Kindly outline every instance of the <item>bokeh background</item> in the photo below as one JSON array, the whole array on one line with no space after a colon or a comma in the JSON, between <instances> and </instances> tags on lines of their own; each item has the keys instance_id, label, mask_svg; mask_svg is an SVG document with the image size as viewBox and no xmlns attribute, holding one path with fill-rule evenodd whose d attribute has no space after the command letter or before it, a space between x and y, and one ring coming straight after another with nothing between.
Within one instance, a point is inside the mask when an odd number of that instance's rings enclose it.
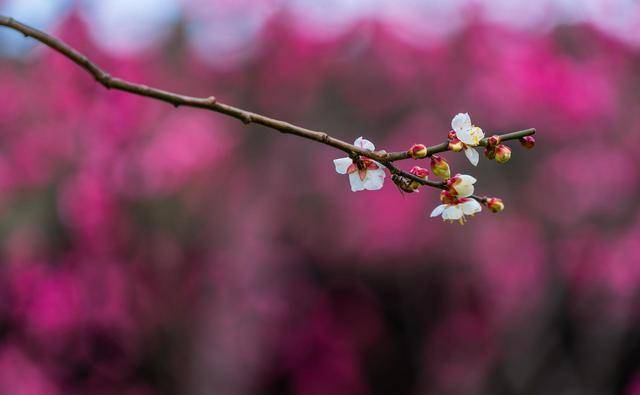
<instances>
[{"instance_id":1,"label":"bokeh background","mask_svg":"<svg viewBox=\"0 0 640 395\"><path fill-rule=\"evenodd\" d=\"M488 133L537 127L537 147L530 152L511 142L513 159L505 166L484 159L473 169L461 154L445 154L455 171L476 175L478 193L503 197L507 208L502 214L481 213L463 227L427 217L438 202L435 189L402 197L389 181L383 191L351 193L346 177L335 174L331 160L344 155L327 147L199 110L183 108L104 89L67 59L5 28L0 31L0 394L18 395L101 394L149 395L162 394L302 394L306 395L413 394L640 394L640 223L638 197L640 134L640 4L633 0L393 0L0 0L0 11L60 36L118 77L199 96L214 95L225 102L332 134L349 142L362 135L386 150L403 150L413 143L435 144L444 140L454 114L465 111Z\"/></svg>"}]
</instances>

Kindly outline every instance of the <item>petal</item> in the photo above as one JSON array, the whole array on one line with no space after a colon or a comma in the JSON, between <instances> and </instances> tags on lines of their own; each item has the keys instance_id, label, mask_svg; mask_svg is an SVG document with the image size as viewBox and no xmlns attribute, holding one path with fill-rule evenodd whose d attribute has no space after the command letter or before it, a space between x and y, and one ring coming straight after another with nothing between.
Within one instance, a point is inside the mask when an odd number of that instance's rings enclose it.
<instances>
[{"instance_id":1,"label":"petal","mask_svg":"<svg viewBox=\"0 0 640 395\"><path fill-rule=\"evenodd\" d=\"M469 175L459 174L457 174L456 177L460 178L461 182L465 184L475 184L477 181L477 179Z\"/></svg>"},{"instance_id":2,"label":"petal","mask_svg":"<svg viewBox=\"0 0 640 395\"><path fill-rule=\"evenodd\" d=\"M474 186L471 184L463 184L455 186L455 189L459 198L462 198L470 196L474 193Z\"/></svg>"},{"instance_id":3,"label":"petal","mask_svg":"<svg viewBox=\"0 0 640 395\"><path fill-rule=\"evenodd\" d=\"M344 158L336 159L332 162L334 162L335 168L337 173L342 174L346 174L347 172L348 167L353 163L352 159L348 157Z\"/></svg>"},{"instance_id":4,"label":"petal","mask_svg":"<svg viewBox=\"0 0 640 395\"><path fill-rule=\"evenodd\" d=\"M478 203L475 199L471 199L461 204L460 205L464 214L467 215L471 215L481 211L483 209L482 208L479 202Z\"/></svg>"},{"instance_id":5,"label":"petal","mask_svg":"<svg viewBox=\"0 0 640 395\"><path fill-rule=\"evenodd\" d=\"M465 155L468 159L472 165L477 166L479 160L479 156L478 152L473 148L469 147L465 149Z\"/></svg>"},{"instance_id":6,"label":"petal","mask_svg":"<svg viewBox=\"0 0 640 395\"><path fill-rule=\"evenodd\" d=\"M477 146L484 137L484 134L481 128L477 127L471 127L470 129L459 132L457 134L458 139L468 146Z\"/></svg>"},{"instance_id":7,"label":"petal","mask_svg":"<svg viewBox=\"0 0 640 395\"><path fill-rule=\"evenodd\" d=\"M474 146L475 145L478 145L479 143L484 137L485 136L483 131L481 128L473 126L470 132L470 133L475 142Z\"/></svg>"},{"instance_id":8,"label":"petal","mask_svg":"<svg viewBox=\"0 0 640 395\"><path fill-rule=\"evenodd\" d=\"M368 170L367 173L366 178L363 183L364 189L369 190L378 190L383 187L384 181L386 174L383 169L377 169L373 170Z\"/></svg>"},{"instance_id":9,"label":"petal","mask_svg":"<svg viewBox=\"0 0 640 395\"><path fill-rule=\"evenodd\" d=\"M444 211L442 215L444 220L457 220L461 218L462 218L463 214L462 208L458 205L450 205L450 207L446 208Z\"/></svg>"},{"instance_id":10,"label":"petal","mask_svg":"<svg viewBox=\"0 0 640 395\"><path fill-rule=\"evenodd\" d=\"M375 147L373 143L368 140L364 139L363 137L359 137L359 138L355 140L354 145L361 148L366 150L373 151L375 150Z\"/></svg>"},{"instance_id":11,"label":"petal","mask_svg":"<svg viewBox=\"0 0 640 395\"><path fill-rule=\"evenodd\" d=\"M458 138L460 139L459 132L469 131L472 127L470 116L466 113L458 113L453 119L451 125L454 131L458 134Z\"/></svg>"},{"instance_id":12,"label":"petal","mask_svg":"<svg viewBox=\"0 0 640 395\"><path fill-rule=\"evenodd\" d=\"M431 212L430 217L436 217L441 215L447 206L446 204L442 204L438 206Z\"/></svg>"},{"instance_id":13,"label":"petal","mask_svg":"<svg viewBox=\"0 0 640 395\"><path fill-rule=\"evenodd\" d=\"M351 187L351 190L354 192L361 191L365 189L363 183L360 179L357 171L353 173L349 174L349 179Z\"/></svg>"},{"instance_id":14,"label":"petal","mask_svg":"<svg viewBox=\"0 0 640 395\"><path fill-rule=\"evenodd\" d=\"M464 131L456 132L457 136L458 139L465 144L469 146L474 146L478 145L477 141L476 141L471 133L471 130L462 130Z\"/></svg>"}]
</instances>

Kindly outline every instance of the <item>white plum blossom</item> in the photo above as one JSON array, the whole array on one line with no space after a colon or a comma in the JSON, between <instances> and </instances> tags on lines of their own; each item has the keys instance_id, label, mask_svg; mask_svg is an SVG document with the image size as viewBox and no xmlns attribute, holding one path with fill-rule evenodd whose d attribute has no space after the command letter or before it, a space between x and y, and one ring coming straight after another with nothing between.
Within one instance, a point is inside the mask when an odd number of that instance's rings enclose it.
<instances>
[{"instance_id":1,"label":"white plum blossom","mask_svg":"<svg viewBox=\"0 0 640 395\"><path fill-rule=\"evenodd\" d=\"M452 128L456 135L456 138L460 140L464 145L464 149L465 155L474 166L477 166L479 159L479 154L473 147L478 146L480 142L484 137L484 134L481 128L472 125L470 117L468 113L458 113L453 119L451 124Z\"/></svg>"},{"instance_id":2,"label":"white plum blossom","mask_svg":"<svg viewBox=\"0 0 640 395\"><path fill-rule=\"evenodd\" d=\"M470 215L472 216L476 213L480 212L482 208L479 202L470 198L461 198L452 201L451 203L442 204L438 206L432 211L430 216L433 217L442 216L443 220L450 221L459 221L462 225L466 220L466 215Z\"/></svg>"},{"instance_id":3,"label":"white plum blossom","mask_svg":"<svg viewBox=\"0 0 640 395\"><path fill-rule=\"evenodd\" d=\"M478 201L471 197L473 194L474 188L473 184L477 181L472 176L458 174L446 181L447 189L442 191L440 195L441 204L434 209L429 216L433 217L442 216L443 220L450 221L459 221L462 225L466 220L466 215L472 216L476 213L481 211L482 208Z\"/></svg>"},{"instance_id":4,"label":"white plum blossom","mask_svg":"<svg viewBox=\"0 0 640 395\"><path fill-rule=\"evenodd\" d=\"M473 177L468 175L460 174L456 174L456 175L447 180L446 183L449 190L452 195L459 198L463 198L471 196L474 192L474 185L477 180Z\"/></svg>"},{"instance_id":5,"label":"white plum blossom","mask_svg":"<svg viewBox=\"0 0 640 395\"><path fill-rule=\"evenodd\" d=\"M336 172L340 174L348 174L352 191L373 190L378 190L382 188L386 176L383 165L367 157L359 157L359 165L353 162L352 158L347 157L334 160ZM375 151L375 146L371 142L361 137L355 140L354 145L368 151Z\"/></svg>"}]
</instances>

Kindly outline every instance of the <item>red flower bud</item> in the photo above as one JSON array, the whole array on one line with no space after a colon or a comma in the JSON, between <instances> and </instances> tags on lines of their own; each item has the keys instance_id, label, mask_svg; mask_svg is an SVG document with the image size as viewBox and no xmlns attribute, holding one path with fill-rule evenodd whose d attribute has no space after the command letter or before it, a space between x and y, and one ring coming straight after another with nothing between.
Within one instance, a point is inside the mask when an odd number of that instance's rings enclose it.
<instances>
[{"instance_id":1,"label":"red flower bud","mask_svg":"<svg viewBox=\"0 0 640 395\"><path fill-rule=\"evenodd\" d=\"M487 139L487 146L489 147L493 147L497 146L500 142L501 140L500 136L497 135L493 135Z\"/></svg>"},{"instance_id":2,"label":"red flower bud","mask_svg":"<svg viewBox=\"0 0 640 395\"><path fill-rule=\"evenodd\" d=\"M528 149L532 149L535 145L535 138L532 136L525 136L520 139L520 142L522 146Z\"/></svg>"},{"instance_id":3,"label":"red flower bud","mask_svg":"<svg viewBox=\"0 0 640 395\"><path fill-rule=\"evenodd\" d=\"M414 166L410 171L410 173L416 176L421 178L426 179L428 178L429 172L428 170L419 166Z\"/></svg>"}]
</instances>

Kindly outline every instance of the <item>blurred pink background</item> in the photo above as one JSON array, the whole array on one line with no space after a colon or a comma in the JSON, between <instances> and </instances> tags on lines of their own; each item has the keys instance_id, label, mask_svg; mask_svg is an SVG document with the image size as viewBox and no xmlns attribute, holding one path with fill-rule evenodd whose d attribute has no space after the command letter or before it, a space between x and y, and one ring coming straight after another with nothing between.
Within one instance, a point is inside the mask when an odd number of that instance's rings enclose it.
<instances>
[{"instance_id":1,"label":"blurred pink background","mask_svg":"<svg viewBox=\"0 0 640 395\"><path fill-rule=\"evenodd\" d=\"M344 156L331 148L203 111L180 108L118 92L106 91L67 59L5 28L0 31L0 393L16 395L101 394L302 394L306 395L379 394L640 394L640 218L638 214L640 129L640 5L634 0L451 1L187 0L0 0L0 13L13 16L67 40L117 77L198 96L216 95L221 101L335 135L350 142L362 134L384 150L403 150L413 143L435 144L444 141L454 114L465 111L488 133L537 127L537 148L528 152L512 141L513 157L505 166L484 159L473 169L461 154L445 153L455 171L476 175L478 193L503 197L507 208L502 214L481 213L463 227L427 217L438 202L435 189L402 197L389 181L382 191L351 193L346 177L335 174L332 159Z\"/></svg>"}]
</instances>

